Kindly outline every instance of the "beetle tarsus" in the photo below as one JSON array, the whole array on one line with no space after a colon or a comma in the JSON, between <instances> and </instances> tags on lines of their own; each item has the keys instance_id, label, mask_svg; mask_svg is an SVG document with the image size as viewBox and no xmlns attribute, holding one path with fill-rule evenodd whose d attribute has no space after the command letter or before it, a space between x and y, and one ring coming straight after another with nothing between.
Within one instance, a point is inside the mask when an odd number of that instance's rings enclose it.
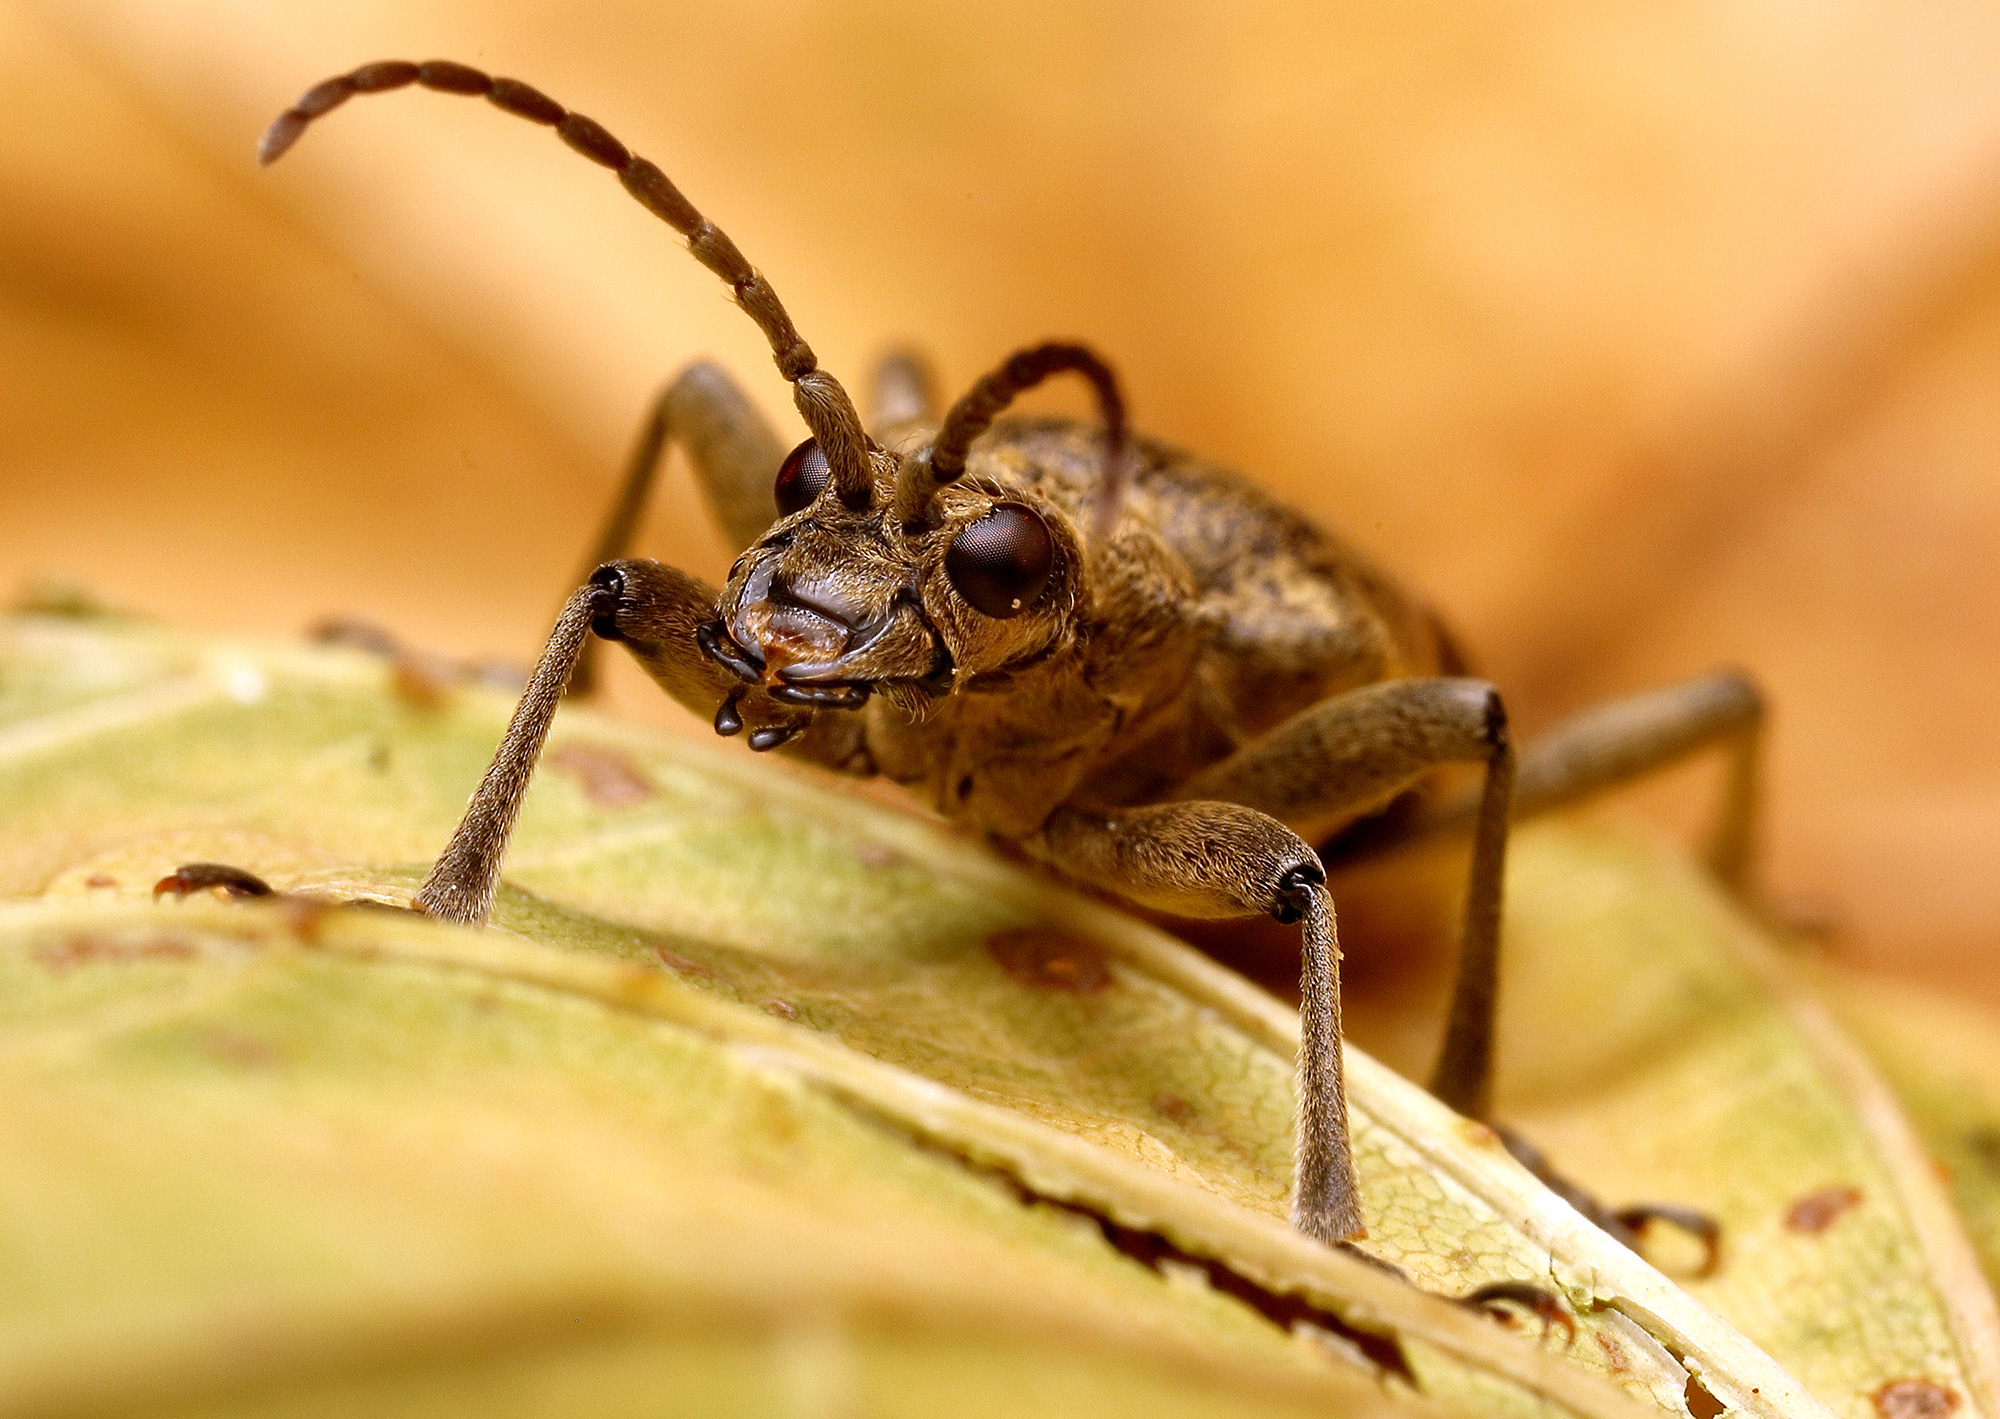
<instances>
[{"instance_id":1,"label":"beetle tarsus","mask_svg":"<svg viewBox=\"0 0 2000 1419\"><path fill-rule=\"evenodd\" d=\"M1456 1298L1458 1303L1505 1324L1512 1323L1508 1306L1517 1306L1542 1321L1542 1336L1545 1340L1553 1327L1560 1326L1566 1334L1566 1348L1574 1345L1576 1334L1576 1320L1557 1294L1537 1284L1523 1281L1495 1281L1480 1286Z\"/></svg>"},{"instance_id":2,"label":"beetle tarsus","mask_svg":"<svg viewBox=\"0 0 2000 1419\"><path fill-rule=\"evenodd\" d=\"M1642 1203L1616 1209L1610 1214L1613 1220L1631 1234L1630 1246L1636 1251L1650 1225L1655 1222L1666 1223L1691 1236L1701 1243L1704 1249L1703 1262L1689 1274L1696 1279L1705 1279L1714 1275L1720 1265L1722 1236L1721 1225L1716 1218L1697 1209L1676 1204Z\"/></svg>"},{"instance_id":3,"label":"beetle tarsus","mask_svg":"<svg viewBox=\"0 0 2000 1419\"><path fill-rule=\"evenodd\" d=\"M713 724L716 734L725 737L730 737L740 733L743 728L743 722L738 707L742 692L738 691L728 696L718 707L715 714Z\"/></svg>"},{"instance_id":4,"label":"beetle tarsus","mask_svg":"<svg viewBox=\"0 0 2000 1419\"><path fill-rule=\"evenodd\" d=\"M762 666L748 658L737 646L718 619L698 626L695 631L695 639L702 652L712 661L728 670L746 683L757 683L762 677Z\"/></svg>"},{"instance_id":5,"label":"beetle tarsus","mask_svg":"<svg viewBox=\"0 0 2000 1419\"><path fill-rule=\"evenodd\" d=\"M274 896L274 889L260 878L242 868L214 862L195 862L181 865L172 873L158 881L153 888L154 899L170 894L178 901L196 892L207 890L218 891L234 901Z\"/></svg>"},{"instance_id":6,"label":"beetle tarsus","mask_svg":"<svg viewBox=\"0 0 2000 1419\"><path fill-rule=\"evenodd\" d=\"M1508 1152L1540 1182L1573 1207L1589 1221L1633 1252L1643 1254L1643 1237L1650 1223L1664 1221L1702 1242L1705 1260L1691 1275L1699 1279L1712 1275L1721 1261L1722 1226L1714 1217L1683 1204L1643 1203L1616 1209L1607 1208L1596 1197L1556 1170L1541 1149L1510 1128L1496 1123L1492 1125Z\"/></svg>"}]
</instances>

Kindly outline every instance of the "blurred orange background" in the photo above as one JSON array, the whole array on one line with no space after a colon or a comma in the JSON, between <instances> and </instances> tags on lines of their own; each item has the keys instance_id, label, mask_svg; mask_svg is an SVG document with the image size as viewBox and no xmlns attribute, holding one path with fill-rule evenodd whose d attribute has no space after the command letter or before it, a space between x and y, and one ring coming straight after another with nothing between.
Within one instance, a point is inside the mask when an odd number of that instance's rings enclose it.
<instances>
[{"instance_id":1,"label":"blurred orange background","mask_svg":"<svg viewBox=\"0 0 2000 1419\"><path fill-rule=\"evenodd\" d=\"M722 359L789 430L797 424L761 339L710 278L600 170L488 106L413 91L350 103L268 173L252 160L261 128L311 82L371 59L449 57L531 81L656 159L769 276L826 365L856 385L885 345L916 339L956 389L1019 343L1081 336L1118 363L1140 426L1234 464L1376 551L1445 608L1528 730L1588 701L1731 662L1754 668L1775 701L1764 875L1781 907L1827 920L1839 953L2000 1002L2000 384L2000 12L1989 3L1679 6L1549 0L1494 4L895 3L599 4L0 0L0 361L0 582L56 572L114 601L203 629L292 634L329 611L372 618L427 648L528 659L575 570L647 397L690 358ZM717 577L728 559L676 464L645 536L644 551ZM1712 778L1694 770L1636 798L1669 824L1693 822ZM622 667L614 698L630 712L706 734Z\"/></svg>"}]
</instances>

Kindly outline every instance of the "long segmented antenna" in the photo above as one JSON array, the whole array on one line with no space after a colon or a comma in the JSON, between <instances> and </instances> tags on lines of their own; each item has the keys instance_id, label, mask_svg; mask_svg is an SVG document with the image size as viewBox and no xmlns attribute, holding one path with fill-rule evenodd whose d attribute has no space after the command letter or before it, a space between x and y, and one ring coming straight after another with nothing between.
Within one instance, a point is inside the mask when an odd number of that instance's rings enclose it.
<instances>
[{"instance_id":1,"label":"long segmented antenna","mask_svg":"<svg viewBox=\"0 0 2000 1419\"><path fill-rule=\"evenodd\" d=\"M259 162L269 165L294 145L311 123L355 95L385 92L413 84L442 93L484 97L501 110L551 128L572 149L615 172L630 195L684 238L695 258L729 285L736 300L767 337L780 373L793 387L796 406L828 459L831 485L848 507L867 507L872 493L868 440L854 404L836 378L819 368L814 352L799 335L773 289L745 259L729 237L690 204L657 165L634 154L594 120L566 109L529 85L449 61L390 61L373 63L315 85L272 123L259 144Z\"/></svg>"},{"instance_id":2,"label":"long segmented antenna","mask_svg":"<svg viewBox=\"0 0 2000 1419\"><path fill-rule=\"evenodd\" d=\"M918 521L936 488L954 482L963 472L969 447L1018 396L1057 373L1076 372L1091 381L1105 427L1105 469L1091 528L1092 543L1101 548L1115 524L1124 486L1125 409L1113 370L1089 349L1079 344L1054 342L1018 351L982 378L951 407L930 450L906 462L898 481L896 514L905 525Z\"/></svg>"}]
</instances>

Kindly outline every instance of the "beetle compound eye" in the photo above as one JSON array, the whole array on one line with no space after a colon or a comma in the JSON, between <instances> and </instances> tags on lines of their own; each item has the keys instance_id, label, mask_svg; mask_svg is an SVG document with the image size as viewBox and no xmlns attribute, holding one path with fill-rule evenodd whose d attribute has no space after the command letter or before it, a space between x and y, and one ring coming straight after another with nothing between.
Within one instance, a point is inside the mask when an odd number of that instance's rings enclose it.
<instances>
[{"instance_id":1,"label":"beetle compound eye","mask_svg":"<svg viewBox=\"0 0 2000 1419\"><path fill-rule=\"evenodd\" d=\"M1034 510L1017 503L1002 503L958 533L949 545L944 566L953 588L978 611L994 619L1007 619L1019 614L1036 599L1048 581L1053 561L1053 543L1045 523Z\"/></svg>"},{"instance_id":2,"label":"beetle compound eye","mask_svg":"<svg viewBox=\"0 0 2000 1419\"><path fill-rule=\"evenodd\" d=\"M808 439L789 453L779 468L774 490L775 500L781 515L789 516L811 505L827 487L830 474L828 462L816 439Z\"/></svg>"}]
</instances>

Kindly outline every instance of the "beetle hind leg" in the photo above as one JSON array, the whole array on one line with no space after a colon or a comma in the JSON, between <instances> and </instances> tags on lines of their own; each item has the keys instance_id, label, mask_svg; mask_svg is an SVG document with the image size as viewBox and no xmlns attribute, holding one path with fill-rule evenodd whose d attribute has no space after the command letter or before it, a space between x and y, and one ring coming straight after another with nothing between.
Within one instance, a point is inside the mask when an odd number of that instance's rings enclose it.
<instances>
[{"instance_id":1,"label":"beetle hind leg","mask_svg":"<svg viewBox=\"0 0 2000 1419\"><path fill-rule=\"evenodd\" d=\"M1611 1208L1554 1168L1540 1148L1509 1128L1494 1123L1494 1130L1512 1157L1595 1226L1632 1251L1644 1255L1644 1236L1656 1222L1671 1225L1702 1246L1702 1261L1687 1273L1697 1280L1713 1276L1721 1261L1722 1228L1712 1216L1684 1205L1665 1203L1643 1203Z\"/></svg>"},{"instance_id":2,"label":"beetle hind leg","mask_svg":"<svg viewBox=\"0 0 2000 1419\"><path fill-rule=\"evenodd\" d=\"M1720 749L1727 757L1722 799L1702 854L1714 874L1739 896L1746 896L1757 825L1765 704L1756 683L1741 670L1724 670L1591 706L1554 726L1522 749L1513 812L1520 819L1572 805L1676 764L1702 751ZM1351 846L1357 854L1385 850L1418 837L1466 830L1477 816L1477 799L1465 794L1442 802L1403 822L1359 825Z\"/></svg>"}]
</instances>

